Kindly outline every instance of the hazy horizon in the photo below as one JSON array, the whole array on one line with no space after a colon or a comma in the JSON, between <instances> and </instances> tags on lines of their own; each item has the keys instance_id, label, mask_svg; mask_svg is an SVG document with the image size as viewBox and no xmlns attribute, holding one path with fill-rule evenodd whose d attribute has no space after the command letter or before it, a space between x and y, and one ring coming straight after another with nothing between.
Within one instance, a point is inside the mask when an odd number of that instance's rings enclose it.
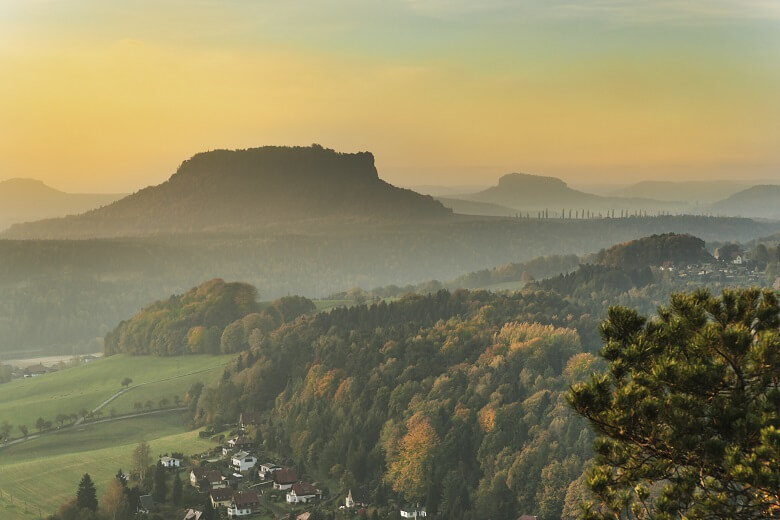
<instances>
[{"instance_id":1,"label":"hazy horizon","mask_svg":"<svg viewBox=\"0 0 780 520\"><path fill-rule=\"evenodd\" d=\"M32 177L67 192L127 192L164 181L184 159L206 150L317 143L342 151L372 151L382 177L395 184L491 184L502 174L516 171L560 177L571 184L719 178L776 179L780 157L780 114L775 94L780 90L780 6L760 1L647 0L630 4L616 1L548 2L401 0L370 2L339 0L328 4L232 1L103 3L96 0L9 0L0 5L0 64L7 79L0 84L0 177Z\"/></svg>"}]
</instances>

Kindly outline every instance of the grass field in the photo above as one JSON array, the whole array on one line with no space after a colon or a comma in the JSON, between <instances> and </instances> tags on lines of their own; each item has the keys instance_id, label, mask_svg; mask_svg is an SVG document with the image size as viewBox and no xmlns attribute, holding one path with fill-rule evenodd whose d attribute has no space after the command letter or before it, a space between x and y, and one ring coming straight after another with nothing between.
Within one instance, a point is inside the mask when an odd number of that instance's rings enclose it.
<instances>
[{"instance_id":1,"label":"grass field","mask_svg":"<svg viewBox=\"0 0 780 520\"><path fill-rule=\"evenodd\" d=\"M0 518L19 519L23 520L39 518L39 508L43 515L53 512L61 503L74 494L80 479L84 473L89 473L96 484L100 498L107 484L120 467L129 472L132 451L141 439L150 443L153 458L164 452L179 451L189 454L202 452L215 446L212 442L199 438L197 431L187 431L181 414L162 413L158 415L121 420L100 424L86 425L80 428L43 436L34 440L0 450Z\"/></svg>"},{"instance_id":2,"label":"grass field","mask_svg":"<svg viewBox=\"0 0 780 520\"><path fill-rule=\"evenodd\" d=\"M81 408L90 410L121 389L120 382L125 376L133 379L132 385L155 382L151 384L132 389L107 406L104 411L106 416L112 407L119 413L132 411L134 401L151 399L155 406L162 397L172 399L173 395L179 395L181 399L194 381L210 382L221 376L222 368L233 356L184 356L165 358L146 356L116 355L87 364L34 378L23 379L0 385L0 423L7 421L14 426L11 437L19 437L18 425L28 425L30 433L35 433L35 419L42 417L53 422L57 414L77 413Z\"/></svg>"}]
</instances>

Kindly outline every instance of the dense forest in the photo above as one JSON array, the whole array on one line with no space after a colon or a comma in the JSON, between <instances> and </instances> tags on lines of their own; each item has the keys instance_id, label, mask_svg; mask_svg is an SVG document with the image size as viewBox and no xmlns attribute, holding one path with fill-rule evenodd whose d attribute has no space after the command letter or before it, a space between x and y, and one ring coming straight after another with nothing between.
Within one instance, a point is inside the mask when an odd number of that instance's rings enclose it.
<instances>
[{"instance_id":1,"label":"dense forest","mask_svg":"<svg viewBox=\"0 0 780 520\"><path fill-rule=\"evenodd\" d=\"M578 306L546 291L528 291L502 295L461 290L420 296L414 294L397 301L338 309L285 324L237 359L218 386L205 389L198 402L196 419L203 424L233 421L241 411L264 411L269 419L260 430L266 450L292 459L299 468L338 479L345 487L360 485L371 490L375 503L417 501L451 519L472 518L515 519L519 513L533 513L545 518L560 518L569 492L573 503L581 490L573 485L590 455L591 433L564 403L569 385L585 376L598 363L593 353L599 348L595 319Z\"/></svg>"},{"instance_id":2,"label":"dense forest","mask_svg":"<svg viewBox=\"0 0 780 520\"><path fill-rule=\"evenodd\" d=\"M318 298L359 286L365 289L394 285L404 289L381 293L381 297L404 294L407 288L431 280L452 280L441 285L452 290L462 287L473 288L504 282L516 275L514 264L522 264L540 256L561 255L559 266L554 259L522 267L529 277L537 279L569 271L574 266L565 257L592 253L613 243L671 230L693 234L708 241L747 240L776 232L778 225L747 220L698 217L663 217L562 221L538 219L483 219L454 217L449 222L431 222L425 225L342 222L337 228L326 222L315 222L249 235L233 235L222 233L78 241L56 240L34 241L0 240L0 352L26 355L32 352L67 354L98 350L99 339L118 323L152 301L183 292L207 279L243 280L257 287L262 300L272 300L292 293ZM507 266L486 271L486 266Z\"/></svg>"},{"instance_id":3,"label":"dense forest","mask_svg":"<svg viewBox=\"0 0 780 520\"><path fill-rule=\"evenodd\" d=\"M601 263L585 264L564 274L529 283L522 291L494 293L482 290L435 291L313 314L314 303L302 297L286 297L269 304L258 304L253 286L214 280L148 307L106 336L106 354L121 352L166 355L217 352L241 352L217 385L205 388L192 405L195 423L213 425L233 423L242 412L261 412L265 417L258 435L264 450L296 465L300 471L333 479L343 489L358 486L371 490L373 504L419 502L447 518L513 520L520 514L534 514L543 519L575 518L585 492L584 471L591 456L592 433L565 403L569 388L603 366L597 355L601 348L599 324L612 304L621 303L651 312L674 292L697 287L678 284L648 265L637 269L637 251L654 264L703 258L703 241L691 236L658 235L619 245L592 257ZM499 276L500 270L463 277L488 282ZM552 264L556 269L573 264L573 258L556 256ZM537 265L536 261L506 269L515 275Z\"/></svg>"}]
</instances>

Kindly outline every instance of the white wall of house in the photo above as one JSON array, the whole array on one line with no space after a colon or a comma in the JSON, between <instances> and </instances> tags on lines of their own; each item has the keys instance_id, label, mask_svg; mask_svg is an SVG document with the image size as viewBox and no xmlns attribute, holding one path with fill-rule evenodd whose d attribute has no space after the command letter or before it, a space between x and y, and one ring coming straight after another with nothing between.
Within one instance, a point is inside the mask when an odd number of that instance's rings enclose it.
<instances>
[{"instance_id":1,"label":"white wall of house","mask_svg":"<svg viewBox=\"0 0 780 520\"><path fill-rule=\"evenodd\" d=\"M316 495L298 495L293 492L288 492L286 496L286 501L289 503L306 503L316 499Z\"/></svg>"},{"instance_id":2,"label":"white wall of house","mask_svg":"<svg viewBox=\"0 0 780 520\"><path fill-rule=\"evenodd\" d=\"M255 466L257 462L257 458L253 456L243 457L239 458L234 456L232 459L232 465L236 468L241 472L246 471L250 469Z\"/></svg>"},{"instance_id":3,"label":"white wall of house","mask_svg":"<svg viewBox=\"0 0 780 520\"><path fill-rule=\"evenodd\" d=\"M232 504L227 510L229 518L239 517L243 517L248 516L252 514L252 509L246 508L240 508Z\"/></svg>"}]
</instances>

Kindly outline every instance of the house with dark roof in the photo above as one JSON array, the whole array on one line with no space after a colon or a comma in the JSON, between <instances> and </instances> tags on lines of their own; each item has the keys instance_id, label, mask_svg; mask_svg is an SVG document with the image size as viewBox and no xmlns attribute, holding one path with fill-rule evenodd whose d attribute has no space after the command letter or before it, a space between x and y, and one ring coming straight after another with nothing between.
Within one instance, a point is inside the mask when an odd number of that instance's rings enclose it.
<instances>
[{"instance_id":1,"label":"house with dark roof","mask_svg":"<svg viewBox=\"0 0 780 520\"><path fill-rule=\"evenodd\" d=\"M254 446L254 441L250 438L246 436L242 435L229 439L227 443L229 447L233 449L248 450L252 449Z\"/></svg>"},{"instance_id":2,"label":"house with dark roof","mask_svg":"<svg viewBox=\"0 0 780 520\"><path fill-rule=\"evenodd\" d=\"M38 363L38 364L27 367L24 370L24 377L34 377L46 374L47 373L47 369L42 363Z\"/></svg>"},{"instance_id":3,"label":"house with dark roof","mask_svg":"<svg viewBox=\"0 0 780 520\"><path fill-rule=\"evenodd\" d=\"M318 499L321 495L320 491L310 484L305 482L298 482L293 484L292 484L286 496L286 501L291 504L311 502Z\"/></svg>"},{"instance_id":4,"label":"house with dark roof","mask_svg":"<svg viewBox=\"0 0 780 520\"><path fill-rule=\"evenodd\" d=\"M256 412L244 412L240 414L239 423L242 428L246 428L246 427L260 424L261 420L260 414Z\"/></svg>"},{"instance_id":5,"label":"house with dark roof","mask_svg":"<svg viewBox=\"0 0 780 520\"><path fill-rule=\"evenodd\" d=\"M233 506L239 509L248 509L255 513L260 510L260 501L257 492L253 491L238 491L233 494Z\"/></svg>"},{"instance_id":6,"label":"house with dark roof","mask_svg":"<svg viewBox=\"0 0 780 520\"><path fill-rule=\"evenodd\" d=\"M223 488L227 487L227 482L220 471L214 469L201 467L199 468L192 468L190 475L190 482L192 486L205 490L216 488Z\"/></svg>"},{"instance_id":7,"label":"house with dark roof","mask_svg":"<svg viewBox=\"0 0 780 520\"><path fill-rule=\"evenodd\" d=\"M231 506L233 499L233 490L228 488L216 488L218 489L213 489L209 492L209 496L213 507L215 508L219 507L223 507L227 508Z\"/></svg>"},{"instance_id":8,"label":"house with dark roof","mask_svg":"<svg viewBox=\"0 0 780 520\"><path fill-rule=\"evenodd\" d=\"M285 468L274 472L273 477L274 482L273 487L276 490L289 490L292 486L292 485L298 481L297 473L294 468Z\"/></svg>"},{"instance_id":9,"label":"house with dark roof","mask_svg":"<svg viewBox=\"0 0 780 520\"><path fill-rule=\"evenodd\" d=\"M138 513L147 513L151 512L154 508L154 501L152 495L140 495L137 510Z\"/></svg>"}]
</instances>

